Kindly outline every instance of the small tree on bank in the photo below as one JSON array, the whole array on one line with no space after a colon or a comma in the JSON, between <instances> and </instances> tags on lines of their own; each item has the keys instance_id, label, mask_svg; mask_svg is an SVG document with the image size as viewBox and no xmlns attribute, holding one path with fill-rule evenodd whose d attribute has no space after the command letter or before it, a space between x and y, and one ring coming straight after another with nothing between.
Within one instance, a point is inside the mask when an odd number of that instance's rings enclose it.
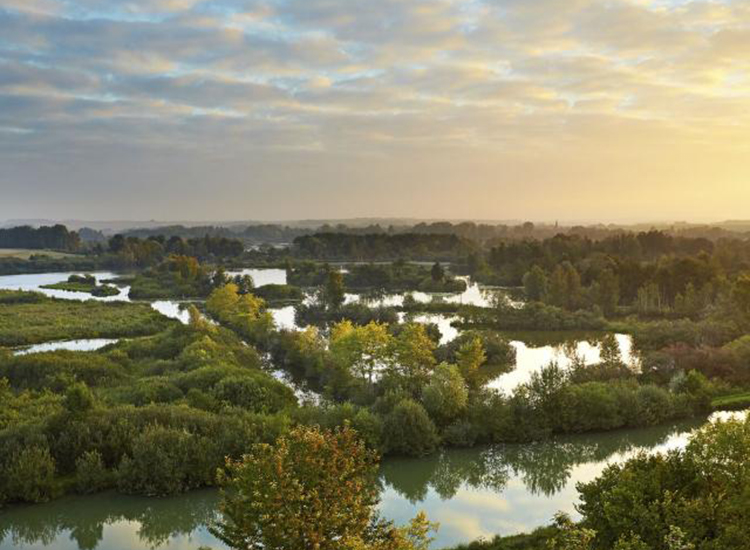
<instances>
[{"instance_id":1,"label":"small tree on bank","mask_svg":"<svg viewBox=\"0 0 750 550\"><path fill-rule=\"evenodd\" d=\"M433 528L421 513L407 529L400 529L378 518L375 511L379 498L379 490L376 482L378 459L375 452L367 450L354 431L347 426L333 431L301 427L293 430L274 445L262 444L254 446L252 452L239 461L228 461L226 471L219 476L224 487L220 521L210 531L231 548L245 550L420 550L429 544L428 534Z\"/></svg>"}]
</instances>

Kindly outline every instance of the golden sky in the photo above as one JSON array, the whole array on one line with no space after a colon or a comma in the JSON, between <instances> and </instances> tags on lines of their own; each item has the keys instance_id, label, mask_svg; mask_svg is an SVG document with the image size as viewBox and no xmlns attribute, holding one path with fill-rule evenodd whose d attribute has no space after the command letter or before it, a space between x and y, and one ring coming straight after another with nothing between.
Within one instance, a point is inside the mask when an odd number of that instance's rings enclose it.
<instances>
[{"instance_id":1,"label":"golden sky","mask_svg":"<svg viewBox=\"0 0 750 550\"><path fill-rule=\"evenodd\" d=\"M40 217L198 219L279 219L368 216L605 221L750 218L750 2L741 0L193 0L0 0L0 218Z\"/></svg>"}]
</instances>

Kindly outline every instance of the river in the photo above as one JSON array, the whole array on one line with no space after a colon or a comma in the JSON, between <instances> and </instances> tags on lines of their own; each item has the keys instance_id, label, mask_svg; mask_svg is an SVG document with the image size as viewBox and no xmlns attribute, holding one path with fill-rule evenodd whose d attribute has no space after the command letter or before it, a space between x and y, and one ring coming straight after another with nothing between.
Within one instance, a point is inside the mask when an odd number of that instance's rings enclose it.
<instances>
[{"instance_id":1,"label":"river","mask_svg":"<svg viewBox=\"0 0 750 550\"><path fill-rule=\"evenodd\" d=\"M695 422L671 426L558 439L552 442L527 445L511 445L447 451L426 459L387 459L381 467L382 501L379 509L385 517L402 524L421 510L441 525L434 548L470 541L480 536L519 533L547 523L558 509L574 514L575 483L594 479L608 463L624 460L640 449L652 452L683 446ZM48 504L11 508L0 513L0 550L15 548L44 548L53 550L196 549L202 545L223 548L207 531L206 525L214 517L218 495L213 489L165 499L148 499L108 493L87 497L67 497ZM518 339L511 342L516 352L516 369L493 380L489 385L509 393L551 360L568 367L574 354L590 364L599 360L597 336L574 334L553 342ZM64 299L98 299L87 294L39 289L44 285L66 280L71 273L0 276L0 288L33 290ZM471 283L464 293L437 297L416 293L415 300L439 299L488 306L494 291ZM83 340L42 344L18 351L24 353L57 349L93 350L113 342L108 340ZM418 314L408 317L419 322L434 322L440 327L443 344L459 335L450 315ZM257 284L285 284L285 271L258 269L231 273L251 275ZM187 322L187 314L177 301L159 300L150 305L165 315ZM296 329L293 306L272 310L277 323L282 328ZM629 364L637 361L629 338L624 335L616 335L623 359ZM376 298L392 306L404 301L402 294ZM126 288L118 295L104 300L128 300ZM113 273L94 273L98 280L114 277ZM349 297L350 302L362 298Z\"/></svg>"},{"instance_id":2,"label":"river","mask_svg":"<svg viewBox=\"0 0 750 550\"><path fill-rule=\"evenodd\" d=\"M566 511L575 517L576 483L594 480L607 465L623 461L641 451L653 453L685 447L690 433L702 422L694 421L644 429L565 437L546 442L521 445L499 445L446 451L425 459L387 459L381 466L380 482L382 487L380 511L385 518L404 524L419 511L425 511L430 519L441 524L433 549L441 548L496 534L509 535L527 531L549 523L556 511ZM157 499L119 495L113 492L83 497L66 497L46 504L12 507L0 513L0 550L23 549L75 550L197 550L202 544L217 549L226 548L208 532L207 526L215 517L219 495L216 490L202 490L175 497ZM719 413L713 418L726 418L729 413Z\"/></svg>"}]
</instances>

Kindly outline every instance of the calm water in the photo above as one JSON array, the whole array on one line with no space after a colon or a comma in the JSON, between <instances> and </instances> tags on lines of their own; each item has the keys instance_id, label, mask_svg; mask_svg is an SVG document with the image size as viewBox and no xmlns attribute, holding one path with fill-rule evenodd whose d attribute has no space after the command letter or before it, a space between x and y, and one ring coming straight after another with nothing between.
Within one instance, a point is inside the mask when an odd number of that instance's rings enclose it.
<instances>
[{"instance_id":1,"label":"calm water","mask_svg":"<svg viewBox=\"0 0 750 550\"><path fill-rule=\"evenodd\" d=\"M103 339L87 339L51 342L34 345L18 349L14 353L14 355L24 355L34 353L47 352L60 350L81 351L94 351L101 348L118 341L117 339Z\"/></svg>"},{"instance_id":2,"label":"calm water","mask_svg":"<svg viewBox=\"0 0 750 550\"><path fill-rule=\"evenodd\" d=\"M130 286L122 287L118 295L103 297L97 297L87 293L56 290L42 288L43 286L68 280L69 276L75 274L80 275L84 272L60 272L56 273L30 274L0 276L0 290L20 290L40 292L48 296L56 298L83 301L89 300L108 301L131 301L128 296ZM182 307L180 302L169 300L158 300L151 303L151 307L163 315L180 321L186 325L189 320L189 315L186 309ZM119 275L109 272L91 272L99 284L104 280L115 278ZM53 348L57 349L73 349L71 348ZM263 270L246 270L250 271L265 271ZM283 271L281 270L268 270L272 271ZM42 351L51 351L46 349Z\"/></svg>"},{"instance_id":3,"label":"calm water","mask_svg":"<svg viewBox=\"0 0 750 550\"><path fill-rule=\"evenodd\" d=\"M488 383L488 387L500 390L508 394L512 393L516 387L529 381L533 373L539 371L552 362L556 362L561 368L568 369L576 358L588 366L600 362L600 350L601 344L595 339L586 340L581 334L575 334L569 340L553 344L541 345L535 345L520 341L510 341L516 352L516 364L515 369L508 373L502 375ZM639 368L638 358L633 349L632 337L624 334L615 334L623 362L635 370Z\"/></svg>"},{"instance_id":4,"label":"calm water","mask_svg":"<svg viewBox=\"0 0 750 550\"><path fill-rule=\"evenodd\" d=\"M263 268L251 268L253 269L231 270L227 270L226 274L233 277L238 275L242 276L247 275L251 276L256 287L272 284L284 285L287 284L287 275L285 269Z\"/></svg>"},{"instance_id":5,"label":"calm water","mask_svg":"<svg viewBox=\"0 0 750 550\"><path fill-rule=\"evenodd\" d=\"M70 275L83 275L85 272L58 272L54 273L11 275L0 276L0 290L13 290L36 291L51 297L82 301L88 300L109 301L129 301L128 295L129 287L121 287L118 295L99 297L86 293L40 288L43 286L67 281ZM86 272L94 276L99 284L104 280L118 277L115 273L97 271L99 272Z\"/></svg>"},{"instance_id":6,"label":"calm water","mask_svg":"<svg viewBox=\"0 0 750 550\"><path fill-rule=\"evenodd\" d=\"M608 464L623 461L640 451L656 452L685 447L690 432L700 421L646 429L561 438L545 443L486 447L464 450L450 450L426 459L389 459L381 467L382 500L380 510L385 517L402 524L421 510L441 525L434 548L439 548L495 534L515 534L549 523L554 513L561 510L575 515L576 483L594 480ZM224 549L208 532L206 526L215 516L218 494L213 489L165 499L148 499L108 493L89 497L69 497L42 505L11 508L0 513L0 550L19 548L61 550L144 550L154 548L177 550L194 550L203 545Z\"/></svg>"}]
</instances>

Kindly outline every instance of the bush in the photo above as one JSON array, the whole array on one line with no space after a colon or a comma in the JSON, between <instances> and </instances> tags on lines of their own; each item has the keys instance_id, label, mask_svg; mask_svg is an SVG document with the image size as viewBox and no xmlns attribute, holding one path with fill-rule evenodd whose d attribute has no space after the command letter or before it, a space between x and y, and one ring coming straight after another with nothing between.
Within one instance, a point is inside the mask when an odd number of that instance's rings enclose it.
<instances>
[{"instance_id":1,"label":"bush","mask_svg":"<svg viewBox=\"0 0 750 550\"><path fill-rule=\"evenodd\" d=\"M12 457L3 474L5 487L4 491L8 501L18 501L34 503L45 502L54 496L55 490L54 480L55 474L55 462L51 455L48 447L35 445L20 450Z\"/></svg>"},{"instance_id":2,"label":"bush","mask_svg":"<svg viewBox=\"0 0 750 550\"><path fill-rule=\"evenodd\" d=\"M133 442L132 455L124 457L118 469L118 486L123 492L141 494L151 496L159 496L179 493L211 483L215 469L221 464L222 459L215 446L208 439L190 434L185 431L150 424Z\"/></svg>"},{"instance_id":3,"label":"bush","mask_svg":"<svg viewBox=\"0 0 750 550\"><path fill-rule=\"evenodd\" d=\"M425 408L438 425L444 425L449 423L462 413L466 407L468 399L468 391L464 380L455 365L441 364L436 369L429 384L423 390L422 400Z\"/></svg>"},{"instance_id":4,"label":"bush","mask_svg":"<svg viewBox=\"0 0 750 550\"><path fill-rule=\"evenodd\" d=\"M439 443L439 439L436 428L423 406L410 399L402 399L388 415L385 423L386 445L388 451L397 454L412 456L424 456L433 452Z\"/></svg>"},{"instance_id":5,"label":"bush","mask_svg":"<svg viewBox=\"0 0 750 550\"><path fill-rule=\"evenodd\" d=\"M458 447L471 447L475 444L477 437L477 430L470 422L463 420L452 423L444 429L442 436L443 442L451 446Z\"/></svg>"},{"instance_id":6,"label":"bush","mask_svg":"<svg viewBox=\"0 0 750 550\"><path fill-rule=\"evenodd\" d=\"M636 396L638 407L638 416L641 420L641 425L655 425L671 417L672 413L672 404L669 393L665 390L655 386L649 385L638 388Z\"/></svg>"},{"instance_id":7,"label":"bush","mask_svg":"<svg viewBox=\"0 0 750 550\"><path fill-rule=\"evenodd\" d=\"M84 494L95 493L108 487L111 482L111 476L104 465L101 454L97 450L87 451L76 460L76 488L78 492Z\"/></svg>"},{"instance_id":8,"label":"bush","mask_svg":"<svg viewBox=\"0 0 750 550\"><path fill-rule=\"evenodd\" d=\"M267 413L279 411L286 407L294 405L296 401L292 390L280 383L264 375L247 374L243 376L234 376L223 379L216 384L211 393L215 399L258 413Z\"/></svg>"}]
</instances>

